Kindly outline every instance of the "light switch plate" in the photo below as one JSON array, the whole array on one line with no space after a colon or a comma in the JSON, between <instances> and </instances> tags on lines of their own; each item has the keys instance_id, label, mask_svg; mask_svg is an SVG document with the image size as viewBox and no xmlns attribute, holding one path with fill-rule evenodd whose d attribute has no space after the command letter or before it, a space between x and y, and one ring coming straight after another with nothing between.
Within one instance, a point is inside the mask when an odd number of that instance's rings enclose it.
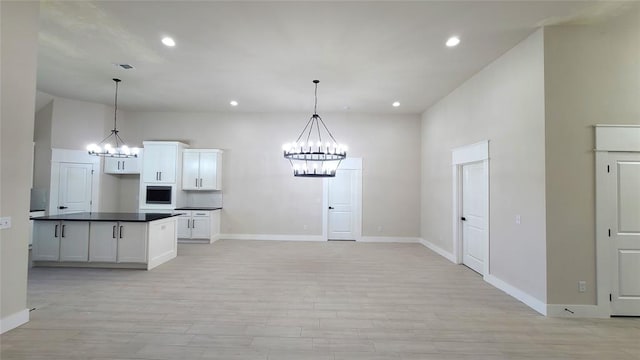
<instances>
[{"instance_id":1,"label":"light switch plate","mask_svg":"<svg viewBox=\"0 0 640 360\"><path fill-rule=\"evenodd\" d=\"M0 229L6 229L11 228L11 217L4 217L0 218Z\"/></svg>"}]
</instances>

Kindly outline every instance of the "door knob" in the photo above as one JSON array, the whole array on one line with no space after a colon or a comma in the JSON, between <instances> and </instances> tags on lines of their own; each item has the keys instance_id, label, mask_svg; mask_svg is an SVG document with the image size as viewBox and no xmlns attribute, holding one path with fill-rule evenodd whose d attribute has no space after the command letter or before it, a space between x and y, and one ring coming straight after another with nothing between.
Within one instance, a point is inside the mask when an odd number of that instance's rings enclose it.
<instances>
[{"instance_id":1,"label":"door knob","mask_svg":"<svg viewBox=\"0 0 640 360\"><path fill-rule=\"evenodd\" d=\"M329 210L333 210L335 208L331 206L328 207Z\"/></svg>"},{"instance_id":2,"label":"door knob","mask_svg":"<svg viewBox=\"0 0 640 360\"><path fill-rule=\"evenodd\" d=\"M466 218L464 217L459 218L463 221L466 221Z\"/></svg>"}]
</instances>

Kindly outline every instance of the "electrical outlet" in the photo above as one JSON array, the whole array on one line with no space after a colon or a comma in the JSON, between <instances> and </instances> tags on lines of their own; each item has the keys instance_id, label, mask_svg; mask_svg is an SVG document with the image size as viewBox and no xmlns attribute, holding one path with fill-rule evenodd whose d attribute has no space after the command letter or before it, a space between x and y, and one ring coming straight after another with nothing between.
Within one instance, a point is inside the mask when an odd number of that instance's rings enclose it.
<instances>
[{"instance_id":1,"label":"electrical outlet","mask_svg":"<svg viewBox=\"0 0 640 360\"><path fill-rule=\"evenodd\" d=\"M306 230L308 230L308 225L304 224L306 225L303 225L303 229Z\"/></svg>"},{"instance_id":2,"label":"electrical outlet","mask_svg":"<svg viewBox=\"0 0 640 360\"><path fill-rule=\"evenodd\" d=\"M583 293L586 292L586 281L579 281L578 284L578 288L579 292Z\"/></svg>"},{"instance_id":3,"label":"electrical outlet","mask_svg":"<svg viewBox=\"0 0 640 360\"><path fill-rule=\"evenodd\" d=\"M515 215L515 223L517 224L521 224L521 215Z\"/></svg>"},{"instance_id":4,"label":"electrical outlet","mask_svg":"<svg viewBox=\"0 0 640 360\"><path fill-rule=\"evenodd\" d=\"M4 217L0 218L0 229L6 229L11 228L11 217Z\"/></svg>"}]
</instances>

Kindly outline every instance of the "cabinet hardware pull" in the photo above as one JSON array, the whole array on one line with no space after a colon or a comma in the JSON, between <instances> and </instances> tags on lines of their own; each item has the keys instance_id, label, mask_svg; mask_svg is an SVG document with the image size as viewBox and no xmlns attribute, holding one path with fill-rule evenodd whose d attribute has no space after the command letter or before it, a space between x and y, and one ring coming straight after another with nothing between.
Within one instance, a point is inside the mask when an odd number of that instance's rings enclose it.
<instances>
[{"instance_id":1,"label":"cabinet hardware pull","mask_svg":"<svg viewBox=\"0 0 640 360\"><path fill-rule=\"evenodd\" d=\"M461 219L460 217L461 221L466 221L466 217L461 217Z\"/></svg>"},{"instance_id":2,"label":"cabinet hardware pull","mask_svg":"<svg viewBox=\"0 0 640 360\"><path fill-rule=\"evenodd\" d=\"M117 169L120 170L120 161L118 161L117 164Z\"/></svg>"},{"instance_id":3,"label":"cabinet hardware pull","mask_svg":"<svg viewBox=\"0 0 640 360\"><path fill-rule=\"evenodd\" d=\"M200 187L202 187L202 178L200 178Z\"/></svg>"},{"instance_id":4,"label":"cabinet hardware pull","mask_svg":"<svg viewBox=\"0 0 640 360\"><path fill-rule=\"evenodd\" d=\"M335 208L331 206L328 207L329 210L333 210Z\"/></svg>"},{"instance_id":5,"label":"cabinet hardware pull","mask_svg":"<svg viewBox=\"0 0 640 360\"><path fill-rule=\"evenodd\" d=\"M62 226L61 233L61 237L64 238L65 236L65 226L67 226L63 224Z\"/></svg>"},{"instance_id":6,"label":"cabinet hardware pull","mask_svg":"<svg viewBox=\"0 0 640 360\"><path fill-rule=\"evenodd\" d=\"M195 219L193 219L192 222L192 229L195 229Z\"/></svg>"},{"instance_id":7,"label":"cabinet hardware pull","mask_svg":"<svg viewBox=\"0 0 640 360\"><path fill-rule=\"evenodd\" d=\"M119 236L122 240L123 236L123 226L120 226L120 230L119 228L120 232Z\"/></svg>"},{"instance_id":8,"label":"cabinet hardware pull","mask_svg":"<svg viewBox=\"0 0 640 360\"><path fill-rule=\"evenodd\" d=\"M187 222L188 220L187 227L188 228L190 228L190 221L188 218Z\"/></svg>"},{"instance_id":9,"label":"cabinet hardware pull","mask_svg":"<svg viewBox=\"0 0 640 360\"><path fill-rule=\"evenodd\" d=\"M60 226L56 224L55 226L54 233L54 238L57 238L58 236L58 226Z\"/></svg>"},{"instance_id":10,"label":"cabinet hardware pull","mask_svg":"<svg viewBox=\"0 0 640 360\"><path fill-rule=\"evenodd\" d=\"M112 238L114 238L115 240L116 236L116 225L114 225L112 231Z\"/></svg>"},{"instance_id":11,"label":"cabinet hardware pull","mask_svg":"<svg viewBox=\"0 0 640 360\"><path fill-rule=\"evenodd\" d=\"M162 172L159 172L159 179L161 182L162 178Z\"/></svg>"},{"instance_id":12,"label":"cabinet hardware pull","mask_svg":"<svg viewBox=\"0 0 640 360\"><path fill-rule=\"evenodd\" d=\"M125 170L125 162L123 159L122 164L122 170Z\"/></svg>"},{"instance_id":13,"label":"cabinet hardware pull","mask_svg":"<svg viewBox=\"0 0 640 360\"><path fill-rule=\"evenodd\" d=\"M196 177L195 182L195 186L198 187L198 180Z\"/></svg>"}]
</instances>

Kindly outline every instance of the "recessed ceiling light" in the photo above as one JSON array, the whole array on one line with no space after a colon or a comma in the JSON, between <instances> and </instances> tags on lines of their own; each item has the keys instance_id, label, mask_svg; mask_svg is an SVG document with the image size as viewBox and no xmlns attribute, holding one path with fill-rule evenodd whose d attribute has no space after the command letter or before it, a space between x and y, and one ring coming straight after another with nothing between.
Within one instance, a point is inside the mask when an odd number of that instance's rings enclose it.
<instances>
[{"instance_id":1,"label":"recessed ceiling light","mask_svg":"<svg viewBox=\"0 0 640 360\"><path fill-rule=\"evenodd\" d=\"M398 107L400 106L400 102L398 101L396 101L392 103L393 108L394 107Z\"/></svg>"},{"instance_id":2,"label":"recessed ceiling light","mask_svg":"<svg viewBox=\"0 0 640 360\"><path fill-rule=\"evenodd\" d=\"M457 46L460 42L460 41L459 37L455 36L451 37L446 41L446 46L449 47L453 47Z\"/></svg>"},{"instance_id":3,"label":"recessed ceiling light","mask_svg":"<svg viewBox=\"0 0 640 360\"><path fill-rule=\"evenodd\" d=\"M238 106L238 102L234 100L232 100L231 102L230 100L230 105L236 107L234 106Z\"/></svg>"},{"instance_id":4,"label":"recessed ceiling light","mask_svg":"<svg viewBox=\"0 0 640 360\"><path fill-rule=\"evenodd\" d=\"M176 44L173 38L169 37L163 37L162 40L161 40L164 45L170 47L174 47Z\"/></svg>"}]
</instances>

